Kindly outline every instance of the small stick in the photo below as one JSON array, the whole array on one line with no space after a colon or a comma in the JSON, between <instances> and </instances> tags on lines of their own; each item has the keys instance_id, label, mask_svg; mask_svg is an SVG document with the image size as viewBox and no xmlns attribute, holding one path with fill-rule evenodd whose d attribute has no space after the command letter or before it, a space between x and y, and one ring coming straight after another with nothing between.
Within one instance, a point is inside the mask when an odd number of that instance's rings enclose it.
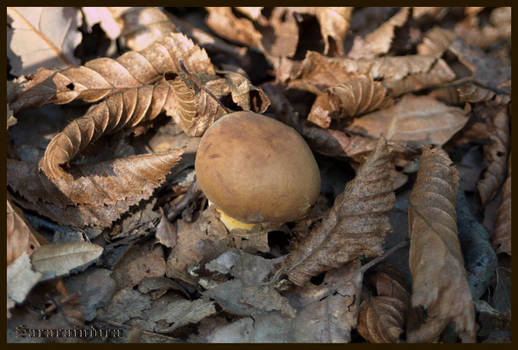
<instances>
[{"instance_id":1,"label":"small stick","mask_svg":"<svg viewBox=\"0 0 518 350\"><path fill-rule=\"evenodd\" d=\"M197 80L186 68L183 62L183 60L180 60L179 63L181 68L186 75L194 82L196 86L202 90L214 99L221 107L227 114L233 112L230 110L225 106L223 104L220 100L213 95L210 91L200 84Z\"/></svg>"}]
</instances>

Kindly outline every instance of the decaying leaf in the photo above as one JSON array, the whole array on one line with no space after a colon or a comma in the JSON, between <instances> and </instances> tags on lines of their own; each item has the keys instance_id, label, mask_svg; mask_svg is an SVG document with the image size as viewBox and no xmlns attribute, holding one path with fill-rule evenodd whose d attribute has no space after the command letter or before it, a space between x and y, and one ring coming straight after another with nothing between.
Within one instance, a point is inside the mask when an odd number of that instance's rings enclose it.
<instances>
[{"instance_id":1,"label":"decaying leaf","mask_svg":"<svg viewBox=\"0 0 518 350\"><path fill-rule=\"evenodd\" d=\"M387 56L370 59L354 60L346 58L329 58L309 50L299 70L291 76L289 87L300 88L317 93L324 88L340 84L357 74L365 75L376 81L382 81L385 87L390 88L390 95L395 96L408 92L421 90L427 87L451 81L455 78L455 74L442 59L432 56L411 55L403 56Z\"/></svg>"},{"instance_id":2,"label":"decaying leaf","mask_svg":"<svg viewBox=\"0 0 518 350\"><path fill-rule=\"evenodd\" d=\"M7 200L7 214L6 219L7 231L7 265L8 265L24 252L30 257L35 248L40 245L34 234L30 225L25 220L23 213L16 206L12 204L10 200Z\"/></svg>"},{"instance_id":3,"label":"decaying leaf","mask_svg":"<svg viewBox=\"0 0 518 350\"><path fill-rule=\"evenodd\" d=\"M177 220L177 236L176 245L172 250L168 258L167 263L166 273L168 277L175 278L191 283L197 280L198 275L190 273L199 263L214 258L229 248L230 240L226 228L220 220L212 207L202 212L195 222L189 223L184 220Z\"/></svg>"},{"instance_id":4,"label":"decaying leaf","mask_svg":"<svg viewBox=\"0 0 518 350\"><path fill-rule=\"evenodd\" d=\"M413 307L422 306L427 310L427 316L423 324L407 331L408 342L430 342L436 340L448 323L453 321L463 342L475 342L475 320L471 294L467 281L463 258L457 232L456 198L458 183L458 174L451 161L442 149L424 149L420 162L420 168L410 197L409 208L409 233L411 241L409 263L412 279L412 291L411 302Z\"/></svg>"},{"instance_id":5,"label":"decaying leaf","mask_svg":"<svg viewBox=\"0 0 518 350\"><path fill-rule=\"evenodd\" d=\"M510 40L511 34L511 7L500 7L492 10L492 11L489 17L489 24L487 21L483 21L484 25L482 27L479 16L472 15L468 16L463 20L457 23L454 28L455 33L468 43L484 50L500 40Z\"/></svg>"},{"instance_id":6,"label":"decaying leaf","mask_svg":"<svg viewBox=\"0 0 518 350\"><path fill-rule=\"evenodd\" d=\"M119 15L117 19L118 24L122 31L121 34L126 40L126 44L131 50L138 51L143 50L154 42L171 33L177 32L175 24L170 20L166 14L156 7L138 7L131 8ZM115 15L113 8L109 8Z\"/></svg>"},{"instance_id":7,"label":"decaying leaf","mask_svg":"<svg viewBox=\"0 0 518 350\"><path fill-rule=\"evenodd\" d=\"M222 37L229 40L257 48L261 47L260 43L262 36L260 32L255 29L252 22L246 18L238 18L232 13L232 9L229 7L206 7L209 14L207 18L207 25Z\"/></svg>"},{"instance_id":8,"label":"decaying leaf","mask_svg":"<svg viewBox=\"0 0 518 350\"><path fill-rule=\"evenodd\" d=\"M421 44L418 45L417 50L418 54L423 55L430 55L438 57L441 57L455 39L455 34L453 31L436 26L429 30L425 33Z\"/></svg>"},{"instance_id":9,"label":"decaying leaf","mask_svg":"<svg viewBox=\"0 0 518 350\"><path fill-rule=\"evenodd\" d=\"M275 289L273 285L265 284L266 279L273 269L274 264L279 260L268 260L261 257L249 254L236 249L232 249L227 251L205 265L207 270L216 272L220 274L231 274L234 278L228 281L211 285L214 282L204 281L203 284L207 286L208 290L204 292L204 295L213 299L227 311L234 314L241 315L256 315L278 311L288 317L293 318L296 313L295 309L289 304L287 299L279 294Z\"/></svg>"},{"instance_id":10,"label":"decaying leaf","mask_svg":"<svg viewBox=\"0 0 518 350\"><path fill-rule=\"evenodd\" d=\"M156 228L156 237L158 242L169 248L173 248L176 244L177 236L177 231L174 225L168 220L166 216L162 213L160 221Z\"/></svg>"},{"instance_id":11,"label":"decaying leaf","mask_svg":"<svg viewBox=\"0 0 518 350\"><path fill-rule=\"evenodd\" d=\"M488 135L491 143L483 147L484 153L484 159L487 166L482 178L477 185L483 205L487 204L495 194L505 178L506 172L507 155L509 151L510 135L509 116L507 110L507 106L488 106L480 112L485 114L488 125Z\"/></svg>"},{"instance_id":12,"label":"decaying leaf","mask_svg":"<svg viewBox=\"0 0 518 350\"><path fill-rule=\"evenodd\" d=\"M34 269L42 274L42 279L44 280L53 278L67 274L72 270L93 261L99 257L103 251L103 247L87 242L70 242L68 243L63 243L42 245L35 250L31 258Z\"/></svg>"},{"instance_id":13,"label":"decaying leaf","mask_svg":"<svg viewBox=\"0 0 518 350\"><path fill-rule=\"evenodd\" d=\"M324 52L325 55L329 55L333 42L336 46L336 56L344 56L344 40L349 26L349 22L353 8L351 7L315 7L315 14L320 25L320 30L325 43Z\"/></svg>"},{"instance_id":14,"label":"decaying leaf","mask_svg":"<svg viewBox=\"0 0 518 350\"><path fill-rule=\"evenodd\" d=\"M71 179L67 181L58 180L59 185L50 181L47 177L38 172L36 164L8 159L7 172L8 183L12 190L20 196L17 200L23 207L34 210L60 223L79 226L97 226L106 227L116 220L132 206L149 197L157 186L161 184L174 165L179 161L180 154L177 150L168 153L158 154L146 154L92 164L85 164L74 166L66 173ZM62 190L69 195L63 194Z\"/></svg>"},{"instance_id":15,"label":"decaying leaf","mask_svg":"<svg viewBox=\"0 0 518 350\"><path fill-rule=\"evenodd\" d=\"M11 66L11 74L17 76L30 74L35 72L40 67L59 69L76 64L78 60L73 56L73 51L82 39L82 35L78 29L82 23L80 11L73 7L7 7L7 13L11 27L7 30L8 54Z\"/></svg>"},{"instance_id":16,"label":"decaying leaf","mask_svg":"<svg viewBox=\"0 0 518 350\"><path fill-rule=\"evenodd\" d=\"M385 271L383 269L375 272L371 277L376 290L377 296L371 297L362 303L359 316L358 325L358 330L361 335L371 343L392 343L399 342L400 336L404 332L410 296L403 283L399 271L392 269Z\"/></svg>"},{"instance_id":17,"label":"decaying leaf","mask_svg":"<svg viewBox=\"0 0 518 350\"><path fill-rule=\"evenodd\" d=\"M403 142L414 142L422 144L426 144L443 145L457 132L465 125L469 118L466 111L456 107L452 107L427 96L421 96L405 95L397 104L392 107L368 114L356 120L346 129L360 134L372 137L376 137L384 136L387 140Z\"/></svg>"},{"instance_id":18,"label":"decaying leaf","mask_svg":"<svg viewBox=\"0 0 518 350\"><path fill-rule=\"evenodd\" d=\"M300 292L300 299L304 305L298 312L293 324L293 336L295 341L299 342L322 343L349 343L351 339L351 330L356 327L358 318L360 296L362 287L363 273L359 270L361 263L357 260L353 260L348 264L338 269L327 272L322 284L318 286L308 285Z\"/></svg>"},{"instance_id":19,"label":"decaying leaf","mask_svg":"<svg viewBox=\"0 0 518 350\"><path fill-rule=\"evenodd\" d=\"M325 94L318 95L308 116L308 120L324 128L328 128L331 123L331 119L339 119L358 116L378 109L383 109L391 106L393 102L392 98L387 97L387 89L383 87L381 83L372 80L365 76L361 76L353 78L342 84L328 88Z\"/></svg>"},{"instance_id":20,"label":"decaying leaf","mask_svg":"<svg viewBox=\"0 0 518 350\"><path fill-rule=\"evenodd\" d=\"M395 28L403 26L407 21L409 13L409 8L405 7L384 23L374 31L364 37L366 38L356 37L352 48L347 57L354 59L365 58L372 58L379 55L387 53L389 51L394 35Z\"/></svg>"},{"instance_id":21,"label":"decaying leaf","mask_svg":"<svg viewBox=\"0 0 518 350\"><path fill-rule=\"evenodd\" d=\"M338 197L321 225L316 229L290 253L287 259L282 263L290 281L301 287L313 276L332 267L337 267L363 254L370 256L380 255L386 233L391 230L388 214L393 207L395 198L390 181L390 175L391 165L385 139L380 138L375 151L359 169L354 180L349 183L343 193Z\"/></svg>"},{"instance_id":22,"label":"decaying leaf","mask_svg":"<svg viewBox=\"0 0 518 350\"><path fill-rule=\"evenodd\" d=\"M492 243L495 250L498 253L504 252L511 255L511 208L511 155L509 155L508 168L508 175L502 189L502 200L498 210L498 214L492 236Z\"/></svg>"},{"instance_id":23,"label":"decaying leaf","mask_svg":"<svg viewBox=\"0 0 518 350\"><path fill-rule=\"evenodd\" d=\"M196 323L208 316L216 313L216 307L214 302L205 298L201 298L194 300L187 300L175 295L168 295L154 302L150 310L145 312L149 315L149 320L155 324L152 331L160 333L169 333L176 329L191 323Z\"/></svg>"},{"instance_id":24,"label":"decaying leaf","mask_svg":"<svg viewBox=\"0 0 518 350\"><path fill-rule=\"evenodd\" d=\"M213 66L206 52L181 33L172 33L139 52L131 51L125 53L115 60L107 57L94 59L88 62L83 66L73 67L58 71L40 68L31 81L27 83L22 94L10 105L15 111L29 107L38 107L48 103L65 104L77 99L81 99L87 102L95 102L124 90L134 88L157 81L161 76L168 72L181 73L180 60L190 73L200 73L215 74Z\"/></svg>"},{"instance_id":25,"label":"decaying leaf","mask_svg":"<svg viewBox=\"0 0 518 350\"><path fill-rule=\"evenodd\" d=\"M15 303L22 303L32 288L40 279L42 275L40 272L33 271L29 256L24 252L16 258L7 268L7 303L8 319L10 316L10 309L15 306Z\"/></svg>"},{"instance_id":26,"label":"decaying leaf","mask_svg":"<svg viewBox=\"0 0 518 350\"><path fill-rule=\"evenodd\" d=\"M495 104L506 105L510 102L510 96L506 94L498 94L488 89L484 88L472 83L468 83L460 86L456 89L458 96L459 101L466 102L474 103L479 102L486 102L490 101Z\"/></svg>"},{"instance_id":27,"label":"decaying leaf","mask_svg":"<svg viewBox=\"0 0 518 350\"><path fill-rule=\"evenodd\" d=\"M457 37L450 46L449 50L458 57L459 61L465 65L473 74L473 77L476 82L483 87L493 90L495 92L509 94L510 92L511 66L504 64L502 64L500 60L489 55L480 49L464 42L461 38Z\"/></svg>"}]
</instances>

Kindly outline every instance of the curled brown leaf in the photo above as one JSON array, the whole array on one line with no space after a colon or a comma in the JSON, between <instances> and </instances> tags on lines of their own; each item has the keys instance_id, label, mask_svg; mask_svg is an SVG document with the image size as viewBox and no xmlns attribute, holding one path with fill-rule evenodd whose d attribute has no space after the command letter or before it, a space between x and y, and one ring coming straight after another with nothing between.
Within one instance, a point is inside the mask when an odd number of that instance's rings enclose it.
<instances>
[{"instance_id":1,"label":"curled brown leaf","mask_svg":"<svg viewBox=\"0 0 518 350\"><path fill-rule=\"evenodd\" d=\"M507 112L507 106L488 106L481 112L487 116L488 130L488 135L491 143L483 147L484 153L484 160L487 167L482 178L477 185L483 205L487 204L495 194L505 178L506 172L506 164L510 140L510 135L509 116Z\"/></svg>"},{"instance_id":2,"label":"curled brown leaf","mask_svg":"<svg viewBox=\"0 0 518 350\"><path fill-rule=\"evenodd\" d=\"M303 285L313 276L319 273L341 265L363 254L370 256L380 255L383 251L382 246L386 233L391 230L388 215L394 204L395 197L392 188L390 173L391 165L385 139L380 138L376 149L358 171L354 180L349 183L342 194L337 199L320 226L316 229L291 252L283 263L283 267L290 281L299 286Z\"/></svg>"},{"instance_id":3,"label":"curled brown leaf","mask_svg":"<svg viewBox=\"0 0 518 350\"><path fill-rule=\"evenodd\" d=\"M324 128L328 128L331 123L331 119L339 119L358 116L375 110L390 107L393 102L392 98L387 97L387 89L383 87L381 83L376 82L365 76L359 76L341 84L328 88L325 94L318 95L308 116L308 120Z\"/></svg>"},{"instance_id":4,"label":"curled brown leaf","mask_svg":"<svg viewBox=\"0 0 518 350\"><path fill-rule=\"evenodd\" d=\"M192 73L205 72L209 74L214 74L214 69L206 52L181 33L172 33L139 52L129 51L115 60L107 57L99 58L89 61L83 66L73 67L58 71L41 68L26 85L23 92L11 105L14 111L29 107L38 107L48 103L65 104L78 98L87 102L95 102L124 90L134 88L157 81L162 75L168 72L178 73L182 71L179 62L183 61L186 68Z\"/></svg>"},{"instance_id":5,"label":"curled brown leaf","mask_svg":"<svg viewBox=\"0 0 518 350\"><path fill-rule=\"evenodd\" d=\"M463 258L458 237L456 209L456 196L458 185L458 174L447 154L441 149L424 149L420 162L420 168L409 200L409 233L411 241L409 263L412 279L412 291L411 302L413 307L422 306L427 310L427 317L423 324L407 331L408 342L431 342L437 338L449 322L453 321L463 341L472 343L475 339L475 320L471 294L467 281Z\"/></svg>"},{"instance_id":6,"label":"curled brown leaf","mask_svg":"<svg viewBox=\"0 0 518 350\"><path fill-rule=\"evenodd\" d=\"M349 27L349 23L353 8L351 7L315 7L315 14L320 25L320 31L325 43L324 52L325 55L329 55L332 47L331 43L336 44L336 56L344 56L344 40ZM332 38L333 42L330 42Z\"/></svg>"},{"instance_id":7,"label":"curled brown leaf","mask_svg":"<svg viewBox=\"0 0 518 350\"><path fill-rule=\"evenodd\" d=\"M155 188L161 184L171 169L180 159L182 151L173 151L162 154L146 154L92 164L84 164L71 167L66 174L67 179L58 178L51 181L43 174L39 173L36 164L8 159L7 164L7 181L9 186L17 196L17 202L24 207L33 210L62 224L80 226L97 226L106 227L116 220L132 206L138 204L141 200L149 198Z\"/></svg>"}]
</instances>

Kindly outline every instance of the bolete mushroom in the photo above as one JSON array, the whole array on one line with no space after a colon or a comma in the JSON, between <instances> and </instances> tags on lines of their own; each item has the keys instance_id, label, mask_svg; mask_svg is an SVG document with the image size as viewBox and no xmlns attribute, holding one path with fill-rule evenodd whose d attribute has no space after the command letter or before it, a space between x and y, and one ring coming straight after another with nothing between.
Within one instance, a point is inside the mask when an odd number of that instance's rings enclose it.
<instances>
[{"instance_id":1,"label":"bolete mushroom","mask_svg":"<svg viewBox=\"0 0 518 350\"><path fill-rule=\"evenodd\" d=\"M195 161L196 176L200 187L207 197L216 207L221 215L221 221L230 229L250 229L257 224L265 224L278 225L304 217L318 198L320 190L320 174L317 164L309 147L302 137L292 128L274 119L255 113L242 111L227 114L214 123L205 133L200 142Z\"/></svg>"}]
</instances>

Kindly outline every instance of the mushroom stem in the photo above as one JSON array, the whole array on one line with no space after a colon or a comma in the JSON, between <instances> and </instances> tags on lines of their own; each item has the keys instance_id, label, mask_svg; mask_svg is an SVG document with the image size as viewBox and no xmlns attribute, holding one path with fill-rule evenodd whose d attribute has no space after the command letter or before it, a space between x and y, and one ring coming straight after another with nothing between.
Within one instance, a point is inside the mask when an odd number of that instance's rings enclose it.
<instances>
[{"instance_id":1,"label":"mushroom stem","mask_svg":"<svg viewBox=\"0 0 518 350\"><path fill-rule=\"evenodd\" d=\"M247 230L251 230L255 225L256 224L251 224L240 221L229 216L221 210L220 209L216 209L217 211L220 215L220 221L226 226L229 231L231 231L235 229Z\"/></svg>"}]
</instances>

